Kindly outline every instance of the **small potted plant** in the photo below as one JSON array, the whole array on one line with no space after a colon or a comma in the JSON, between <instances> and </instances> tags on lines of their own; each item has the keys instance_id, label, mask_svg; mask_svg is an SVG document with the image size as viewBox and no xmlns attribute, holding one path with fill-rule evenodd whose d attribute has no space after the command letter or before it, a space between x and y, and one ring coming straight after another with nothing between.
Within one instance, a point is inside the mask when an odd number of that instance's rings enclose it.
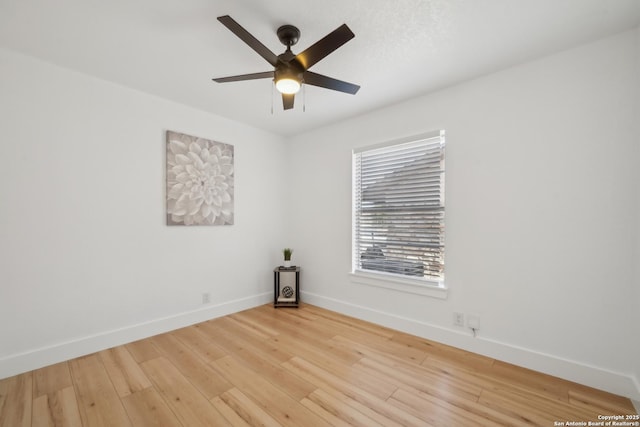
<instances>
[{"instance_id":1,"label":"small potted plant","mask_svg":"<svg viewBox=\"0 0 640 427\"><path fill-rule=\"evenodd\" d=\"M289 248L285 248L283 249L284 261L284 267L288 268L291 267L291 256L293 252L293 249Z\"/></svg>"}]
</instances>

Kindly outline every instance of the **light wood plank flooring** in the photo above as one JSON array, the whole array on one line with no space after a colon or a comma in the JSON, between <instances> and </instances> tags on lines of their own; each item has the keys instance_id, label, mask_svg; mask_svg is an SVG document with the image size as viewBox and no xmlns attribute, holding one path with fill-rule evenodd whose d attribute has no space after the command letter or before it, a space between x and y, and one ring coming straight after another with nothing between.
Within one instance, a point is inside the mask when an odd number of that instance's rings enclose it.
<instances>
[{"instance_id":1,"label":"light wood plank flooring","mask_svg":"<svg viewBox=\"0 0 640 427\"><path fill-rule=\"evenodd\" d=\"M12 377L0 381L0 427L35 426L181 426L185 427L210 426L423 426L530 425L553 426L555 421L598 421L598 415L636 414L628 399L433 342L305 304L299 309L276 309L266 305Z\"/></svg>"}]
</instances>

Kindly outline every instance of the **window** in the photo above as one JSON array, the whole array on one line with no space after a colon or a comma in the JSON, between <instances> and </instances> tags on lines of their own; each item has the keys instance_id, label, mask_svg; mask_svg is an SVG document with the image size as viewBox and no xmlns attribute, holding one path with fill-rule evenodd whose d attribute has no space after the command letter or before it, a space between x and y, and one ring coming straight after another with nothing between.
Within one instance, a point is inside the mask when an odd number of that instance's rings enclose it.
<instances>
[{"instance_id":1,"label":"window","mask_svg":"<svg viewBox=\"0 0 640 427\"><path fill-rule=\"evenodd\" d=\"M413 284L444 287L444 165L445 145L444 130L377 146L354 150L353 157L354 166L353 189L353 273L372 273L378 278L399 279L412 279Z\"/></svg>"}]
</instances>

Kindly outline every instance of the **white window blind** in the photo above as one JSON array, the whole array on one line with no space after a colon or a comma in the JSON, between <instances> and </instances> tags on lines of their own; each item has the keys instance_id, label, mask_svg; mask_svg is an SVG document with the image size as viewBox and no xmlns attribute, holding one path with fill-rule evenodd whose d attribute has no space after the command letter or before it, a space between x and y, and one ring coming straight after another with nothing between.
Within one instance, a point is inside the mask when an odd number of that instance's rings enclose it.
<instances>
[{"instance_id":1,"label":"white window blind","mask_svg":"<svg viewBox=\"0 0 640 427\"><path fill-rule=\"evenodd\" d=\"M354 151L354 172L353 265L354 271L379 272L440 282L444 281L444 219L445 215L444 192L444 163L445 147L444 130L433 134L425 135L373 148Z\"/></svg>"}]
</instances>

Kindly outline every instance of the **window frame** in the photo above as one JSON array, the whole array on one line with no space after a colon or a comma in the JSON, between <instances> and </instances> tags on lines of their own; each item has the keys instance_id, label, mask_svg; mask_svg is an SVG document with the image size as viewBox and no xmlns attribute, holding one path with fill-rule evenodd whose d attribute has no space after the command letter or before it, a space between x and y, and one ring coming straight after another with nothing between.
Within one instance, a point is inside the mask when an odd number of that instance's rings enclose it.
<instances>
[{"instance_id":1,"label":"window frame","mask_svg":"<svg viewBox=\"0 0 640 427\"><path fill-rule=\"evenodd\" d=\"M390 289L407 293L429 296L446 300L447 294L447 289L444 278L444 272L442 279L415 277L381 271L360 269L357 257L358 253L356 249L357 241L357 193L356 184L359 180L356 164L358 154L404 144L414 143L435 138L441 138L443 156L446 145L445 130L438 130L366 146L356 148L352 150L352 235L351 268L350 277L352 283L362 284ZM446 210L444 185L445 177L443 176L440 198ZM442 173L445 173L446 156L443 160ZM445 219L443 216L442 223L444 228ZM446 230L443 228L443 235Z\"/></svg>"}]
</instances>

